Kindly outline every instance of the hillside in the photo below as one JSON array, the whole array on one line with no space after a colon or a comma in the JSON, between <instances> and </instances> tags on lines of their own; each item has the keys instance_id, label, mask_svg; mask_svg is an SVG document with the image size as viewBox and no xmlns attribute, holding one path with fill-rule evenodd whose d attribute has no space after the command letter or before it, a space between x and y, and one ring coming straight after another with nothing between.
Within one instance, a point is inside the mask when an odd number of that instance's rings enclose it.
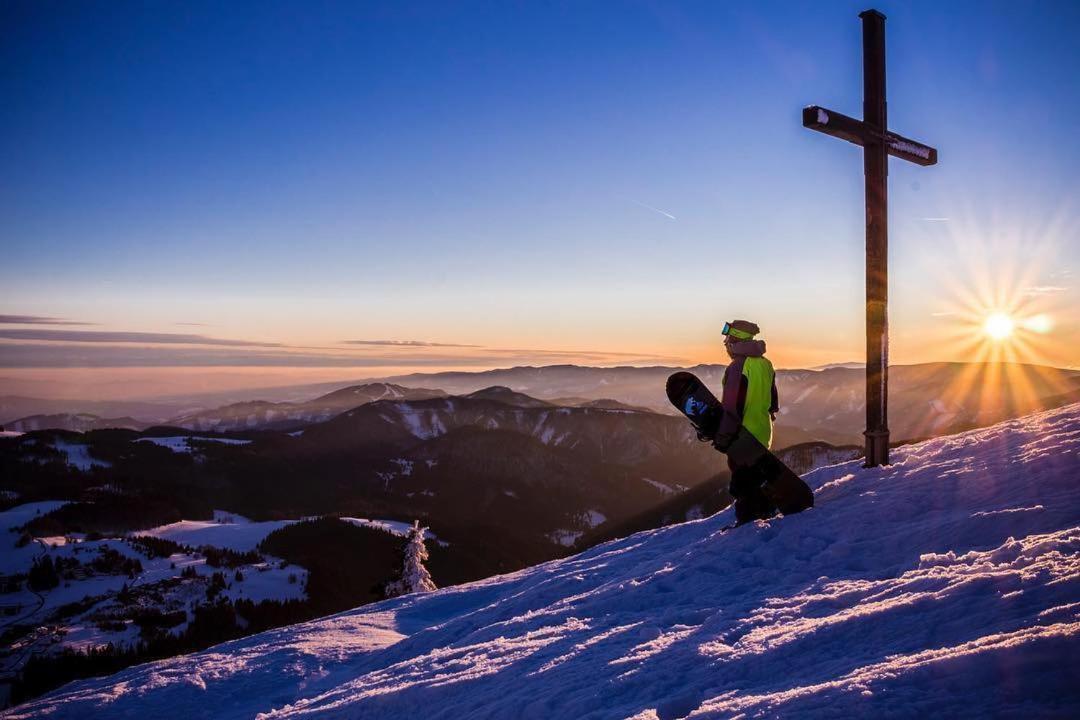
<instances>
[{"instance_id":1,"label":"hillside","mask_svg":"<svg viewBox=\"0 0 1080 720\"><path fill-rule=\"evenodd\" d=\"M257 521L277 521L329 514L411 521L418 518L452 545L442 579L473 580L565 555L576 541L604 524L621 522L725 470L722 456L696 438L689 424L680 418L648 412L600 408L560 408L497 390L476 397L373 401L298 431L250 431L230 436L158 426L145 431L101 430L87 432L37 431L0 439L0 509L29 501L70 500L69 506L34 521L29 533L44 536L91 532L120 534L178 522L210 520L213 509L226 509Z\"/></svg>"},{"instance_id":2,"label":"hillside","mask_svg":"<svg viewBox=\"0 0 1080 720\"><path fill-rule=\"evenodd\" d=\"M167 424L192 430L231 431L257 428L264 429L292 429L327 420L347 410L369 403L381 400L411 401L445 396L444 391L419 388L410 388L384 383L371 383L341 388L327 394L302 402L270 402L258 400L236 403L213 409L186 414L171 419Z\"/></svg>"},{"instance_id":3,"label":"hillside","mask_svg":"<svg viewBox=\"0 0 1080 720\"><path fill-rule=\"evenodd\" d=\"M0 394L0 424L5 426L18 419L36 415L81 414L95 415L104 418L134 418L139 422L149 424L162 422L182 411L184 407L190 406L189 402L177 402L173 403L130 400L101 401L44 397L31 397ZM9 379L0 378L0 388L6 387L14 383Z\"/></svg>"},{"instance_id":4,"label":"hillside","mask_svg":"<svg viewBox=\"0 0 1080 720\"><path fill-rule=\"evenodd\" d=\"M806 477L817 493L817 507L806 513L724 532L732 512L636 535L522 571L428 594L409 596L217 646L201 653L136 667L105 679L80 682L3 715L8 718L167 717L271 718L536 717L667 719L746 716L1075 717L1080 709L1080 672L1073 661L1080 648L1080 403L979 430L899 448L892 467L864 470L855 462L819 469Z\"/></svg>"}]
</instances>

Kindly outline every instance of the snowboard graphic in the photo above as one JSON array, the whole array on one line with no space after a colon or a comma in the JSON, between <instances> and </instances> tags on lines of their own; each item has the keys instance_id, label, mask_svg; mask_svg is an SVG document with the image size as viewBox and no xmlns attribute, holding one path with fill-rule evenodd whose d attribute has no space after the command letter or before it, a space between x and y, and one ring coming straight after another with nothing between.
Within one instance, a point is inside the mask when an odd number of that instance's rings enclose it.
<instances>
[{"instance_id":1,"label":"snowboard graphic","mask_svg":"<svg viewBox=\"0 0 1080 720\"><path fill-rule=\"evenodd\" d=\"M740 465L750 467L762 480L764 491L784 515L793 514L814 506L813 492L797 475L766 448L748 431L740 425L738 432L725 453ZM689 419L701 436L710 439L714 437L726 412L719 401L694 374L686 372L678 372L668 378L666 386L667 395L672 404Z\"/></svg>"}]
</instances>

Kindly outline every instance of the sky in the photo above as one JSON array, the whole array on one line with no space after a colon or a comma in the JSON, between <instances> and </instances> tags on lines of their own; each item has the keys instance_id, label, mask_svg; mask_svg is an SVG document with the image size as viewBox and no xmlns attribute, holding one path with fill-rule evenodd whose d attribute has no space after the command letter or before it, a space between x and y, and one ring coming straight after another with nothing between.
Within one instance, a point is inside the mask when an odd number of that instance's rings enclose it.
<instances>
[{"instance_id":1,"label":"sky","mask_svg":"<svg viewBox=\"0 0 1080 720\"><path fill-rule=\"evenodd\" d=\"M60 3L35 0L0 4L0 329L0 376L15 383L67 378L255 377L360 377L407 371L573 362L598 365L723 363L720 326L735 317L757 321L777 366L808 367L863 358L863 162L859 148L801 127L801 109L810 103L861 116L861 2ZM1077 275L1080 253L1079 49L1080 3L885 2L890 129L939 149L939 165L927 168L890 160L890 327L893 364L989 357L1080 367ZM981 325L995 311L1007 313L1017 330L1006 340L989 341Z\"/></svg>"}]
</instances>

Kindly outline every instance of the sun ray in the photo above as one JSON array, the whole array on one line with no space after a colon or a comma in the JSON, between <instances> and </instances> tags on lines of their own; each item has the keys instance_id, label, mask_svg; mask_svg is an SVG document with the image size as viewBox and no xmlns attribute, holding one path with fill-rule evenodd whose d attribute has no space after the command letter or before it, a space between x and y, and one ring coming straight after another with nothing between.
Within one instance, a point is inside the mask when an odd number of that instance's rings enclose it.
<instances>
[{"instance_id":1,"label":"sun ray","mask_svg":"<svg viewBox=\"0 0 1080 720\"><path fill-rule=\"evenodd\" d=\"M949 223L923 227L931 244L950 248L950 255L963 260L958 264L941 264L939 253L924 253L921 268L939 293L939 302L925 331L926 342L935 343L944 355L965 361L940 399L948 408L938 408L920 424L928 430L942 414L961 408L971 419L997 420L1006 409L1018 412L1038 409L1042 398L1072 391L1063 374L1046 366L1061 365L1073 354L1068 342L1076 331L1068 301L1070 296L1060 279L1060 252L1079 231L1075 202L1067 198L1056 212L1028 223L1016 208L997 207L988 216L975 212L976 203L952 200L949 204Z\"/></svg>"}]
</instances>

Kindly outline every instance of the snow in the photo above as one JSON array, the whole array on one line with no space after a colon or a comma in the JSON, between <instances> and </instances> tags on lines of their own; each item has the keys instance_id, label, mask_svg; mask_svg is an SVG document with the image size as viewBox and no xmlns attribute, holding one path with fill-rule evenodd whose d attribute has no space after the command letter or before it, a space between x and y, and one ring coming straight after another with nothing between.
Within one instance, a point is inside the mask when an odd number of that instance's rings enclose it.
<instances>
[{"instance_id":1,"label":"snow","mask_svg":"<svg viewBox=\"0 0 1080 720\"><path fill-rule=\"evenodd\" d=\"M787 404L796 405L802 403L806 398L818 388L818 384L812 384L804 389L803 389L795 399Z\"/></svg>"},{"instance_id":2,"label":"snow","mask_svg":"<svg viewBox=\"0 0 1080 720\"><path fill-rule=\"evenodd\" d=\"M584 533L582 531L561 529L549 533L547 537L554 543L567 547L573 546Z\"/></svg>"},{"instance_id":3,"label":"snow","mask_svg":"<svg viewBox=\"0 0 1080 720\"><path fill-rule=\"evenodd\" d=\"M397 403L395 406L408 431L419 439L431 439L446 433L446 429L438 415L434 410L422 411L417 410L406 403ZM448 404L448 410L452 410L452 404Z\"/></svg>"},{"instance_id":4,"label":"snow","mask_svg":"<svg viewBox=\"0 0 1080 720\"><path fill-rule=\"evenodd\" d=\"M24 434L23 432L15 431L10 431L4 430L0 432L0 437L18 437Z\"/></svg>"},{"instance_id":5,"label":"snow","mask_svg":"<svg viewBox=\"0 0 1080 720\"><path fill-rule=\"evenodd\" d=\"M0 513L0 576L27 572L31 566L35 557L42 554L44 548L38 543L30 543L20 548L15 547L20 535L13 530L24 525L40 515L44 515L66 504L68 501L41 501L18 505Z\"/></svg>"},{"instance_id":6,"label":"snow","mask_svg":"<svg viewBox=\"0 0 1080 720\"><path fill-rule=\"evenodd\" d=\"M185 520L133 533L139 536L153 536L196 547L206 545L242 552L253 550L271 533L297 521L285 520L258 522L252 522L238 515L231 515L222 511L215 511L215 519L207 521L201 520Z\"/></svg>"},{"instance_id":7,"label":"snow","mask_svg":"<svg viewBox=\"0 0 1080 720\"><path fill-rule=\"evenodd\" d=\"M413 461L401 458L390 460L399 466L401 476L404 477L411 476L413 468Z\"/></svg>"},{"instance_id":8,"label":"snow","mask_svg":"<svg viewBox=\"0 0 1080 720\"><path fill-rule=\"evenodd\" d=\"M191 453L194 449L191 444L192 441L201 442L214 442L223 444L240 446L250 444L250 440L231 438L199 437L192 436L172 436L168 437L151 437L139 438L133 442L146 442L167 448L177 453Z\"/></svg>"},{"instance_id":9,"label":"snow","mask_svg":"<svg viewBox=\"0 0 1080 720\"><path fill-rule=\"evenodd\" d=\"M70 502L62 499L62 501L41 501L21 504L0 513L0 533L9 531L25 524L38 516L47 514Z\"/></svg>"},{"instance_id":10,"label":"snow","mask_svg":"<svg viewBox=\"0 0 1080 720\"><path fill-rule=\"evenodd\" d=\"M307 571L300 566L289 564L282 567L280 560L268 556L268 562L242 566L243 580L237 581L231 571L225 571L229 586L222 594L233 600L246 599L257 603L266 600L279 600L300 599L304 597L304 585L306 581ZM209 575L219 569L204 565L197 567L201 575ZM289 581L290 576L294 577L294 582Z\"/></svg>"},{"instance_id":11,"label":"snow","mask_svg":"<svg viewBox=\"0 0 1080 720\"><path fill-rule=\"evenodd\" d=\"M424 538L427 528L421 527L418 521L414 521L414 525L409 530L408 540L405 550L401 577L388 584L385 589L387 597L396 597L404 594L430 592L437 588L424 564L429 556L424 544Z\"/></svg>"},{"instance_id":12,"label":"snow","mask_svg":"<svg viewBox=\"0 0 1080 720\"><path fill-rule=\"evenodd\" d=\"M408 536L413 526L408 523L391 520L373 519L349 517L341 517L340 520L359 526L368 527L381 530L403 538ZM427 541L437 540L437 536L428 528L424 528L424 540Z\"/></svg>"},{"instance_id":13,"label":"snow","mask_svg":"<svg viewBox=\"0 0 1080 720\"><path fill-rule=\"evenodd\" d=\"M200 653L139 666L108 677L77 682L9 712L7 717L309 718L488 717L548 718L919 717L1078 717L1080 705L1075 659L1080 649L1080 403L985 429L898 448L890 467L864 469L855 461L813 471L806 479L817 492L817 507L802 514L725 531L733 512L629 536L567 558L475 583L385 601L334 616L229 642Z\"/></svg>"},{"instance_id":14,"label":"snow","mask_svg":"<svg viewBox=\"0 0 1080 720\"><path fill-rule=\"evenodd\" d=\"M607 519L605 515L596 510L590 510L585 513L585 517L584 519L590 528L595 528L604 523Z\"/></svg>"},{"instance_id":15,"label":"snow","mask_svg":"<svg viewBox=\"0 0 1080 720\"><path fill-rule=\"evenodd\" d=\"M122 538L88 540L81 534L38 538L22 548L13 547L18 535L12 533L5 536L2 531L17 527L39 515L66 504L57 501L25 504L0 514L0 542L6 545L0 553L0 574L22 574L28 572L36 558L44 556L78 560L85 566L106 549L140 561L143 570L133 579L124 574L89 574L63 580L56 588L35 592L24 586L3 596L3 604L18 609L1 626L47 624L40 629L16 640L7 654L0 654L0 673L12 671L30 653L48 653L63 648L83 649L103 646L110 642L119 647L140 640L139 627L129 624L120 631L102 628L97 619L115 612L121 618L126 612L115 595L126 584L132 588L154 586L149 605L168 610L190 607L192 603L204 601L207 581L156 586L189 568L204 579L220 569L209 566L204 556L176 553L167 558L149 558ZM244 598L254 601L298 599L303 597L307 570L268 556L265 561L242 566L242 580L236 580L233 569L225 570L228 586L221 593L232 600ZM270 530L267 523L252 523L244 518L224 511L213 512L220 528L243 529L247 537L198 530L200 526L209 526L214 523L177 523L157 530L173 531L185 527L196 531L181 538L174 532L143 532L173 537L182 541L248 551ZM92 598L93 602L85 609L61 620L50 616L60 607Z\"/></svg>"},{"instance_id":16,"label":"snow","mask_svg":"<svg viewBox=\"0 0 1080 720\"><path fill-rule=\"evenodd\" d=\"M109 467L112 463L94 458L90 454L88 445L76 443L70 443L56 438L52 446L66 455L67 464L76 468L82 471L89 471L93 466L104 467Z\"/></svg>"}]
</instances>

